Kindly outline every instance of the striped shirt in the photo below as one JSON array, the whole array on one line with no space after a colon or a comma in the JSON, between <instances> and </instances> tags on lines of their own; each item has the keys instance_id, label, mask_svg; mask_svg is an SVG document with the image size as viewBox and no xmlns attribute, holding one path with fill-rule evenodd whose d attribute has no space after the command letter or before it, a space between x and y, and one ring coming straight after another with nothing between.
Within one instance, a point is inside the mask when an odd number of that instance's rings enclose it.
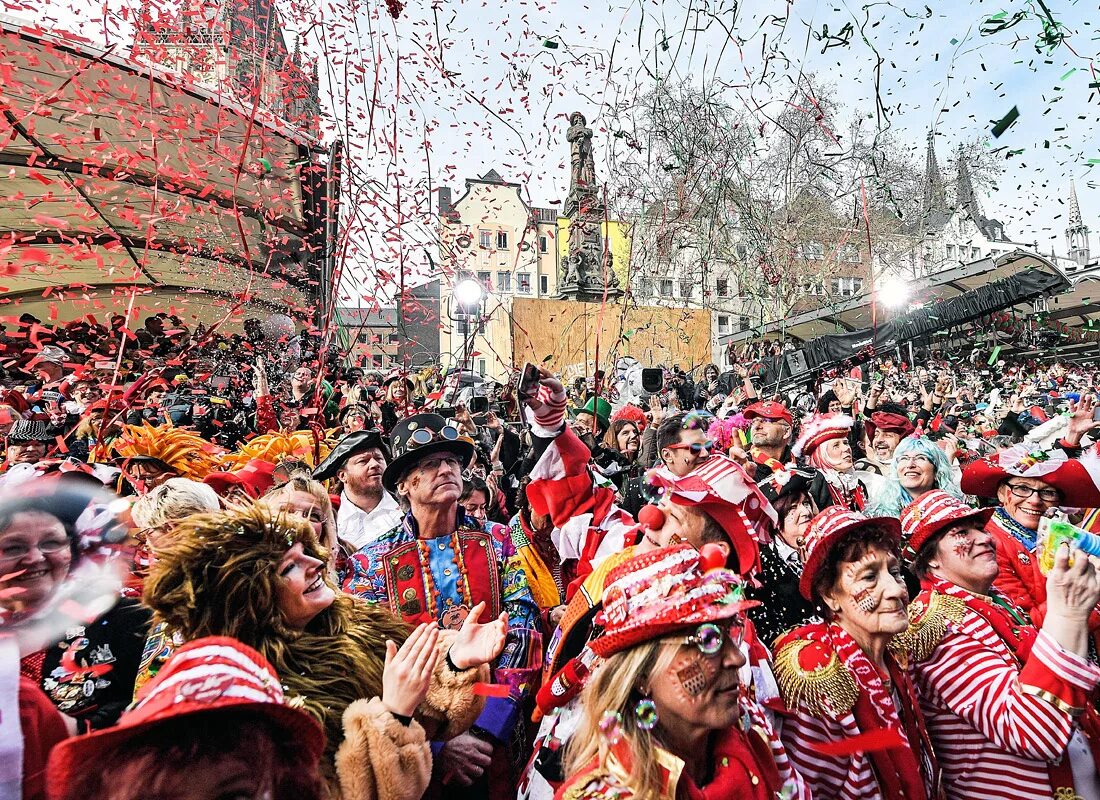
<instances>
[{"instance_id":1,"label":"striped shirt","mask_svg":"<svg viewBox=\"0 0 1100 800\"><path fill-rule=\"evenodd\" d=\"M948 621L946 633L929 657L916 665L916 683L927 725L941 765L947 797L1016 800L1049 800L1053 794L1047 766L1062 759L1077 728L1064 692L1049 692L1040 687L1052 685L1078 689L1078 696L1100 683L1100 669L1061 647L1047 634L1039 632L1026 663L1021 667L1014 652L982 616L968 607L960 622Z\"/></svg>"}]
</instances>

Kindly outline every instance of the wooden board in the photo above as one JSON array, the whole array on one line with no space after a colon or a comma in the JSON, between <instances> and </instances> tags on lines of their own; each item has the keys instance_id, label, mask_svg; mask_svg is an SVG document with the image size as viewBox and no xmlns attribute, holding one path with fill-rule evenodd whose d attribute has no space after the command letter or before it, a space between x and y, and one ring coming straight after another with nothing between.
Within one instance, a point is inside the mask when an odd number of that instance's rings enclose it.
<instances>
[{"instance_id":1,"label":"wooden board","mask_svg":"<svg viewBox=\"0 0 1100 800\"><path fill-rule=\"evenodd\" d=\"M590 375L596 366L597 350L600 367L609 369L617 357L632 356L644 366L678 366L689 371L712 361L711 314L710 310L654 307L633 307L623 315L622 300L604 305L565 300L516 298L513 302L512 349L515 367L527 362L540 363L549 356L548 367L568 379Z\"/></svg>"}]
</instances>

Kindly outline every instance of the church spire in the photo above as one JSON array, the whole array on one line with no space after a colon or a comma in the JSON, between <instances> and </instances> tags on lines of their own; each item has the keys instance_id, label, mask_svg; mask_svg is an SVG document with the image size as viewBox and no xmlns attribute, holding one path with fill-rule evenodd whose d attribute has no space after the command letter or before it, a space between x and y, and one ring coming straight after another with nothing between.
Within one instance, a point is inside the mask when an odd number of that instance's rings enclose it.
<instances>
[{"instance_id":1,"label":"church spire","mask_svg":"<svg viewBox=\"0 0 1100 800\"><path fill-rule=\"evenodd\" d=\"M984 231L986 221L978 201L970 174L964 147L960 144L958 151L957 166L956 207L966 210L976 226Z\"/></svg>"},{"instance_id":2,"label":"church spire","mask_svg":"<svg viewBox=\"0 0 1100 800\"><path fill-rule=\"evenodd\" d=\"M1071 177L1069 199L1069 217L1066 235L1069 257L1082 266L1086 265L1090 258L1089 228L1083 222L1073 179Z\"/></svg>"},{"instance_id":3,"label":"church spire","mask_svg":"<svg viewBox=\"0 0 1100 800\"><path fill-rule=\"evenodd\" d=\"M936 158L934 147L934 132L930 129L927 135L926 167L923 185L923 192L922 213L926 216L933 213L946 211L946 200L943 181L938 162Z\"/></svg>"}]
</instances>

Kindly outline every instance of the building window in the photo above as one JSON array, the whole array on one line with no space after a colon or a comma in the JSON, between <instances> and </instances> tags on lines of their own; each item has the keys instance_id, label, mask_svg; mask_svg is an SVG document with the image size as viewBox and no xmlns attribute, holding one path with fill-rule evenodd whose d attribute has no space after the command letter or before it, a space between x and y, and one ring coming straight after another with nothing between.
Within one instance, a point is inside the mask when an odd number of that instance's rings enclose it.
<instances>
[{"instance_id":1,"label":"building window","mask_svg":"<svg viewBox=\"0 0 1100 800\"><path fill-rule=\"evenodd\" d=\"M383 366L382 356L379 354L374 354L371 356L372 364L375 368L382 368Z\"/></svg>"},{"instance_id":2,"label":"building window","mask_svg":"<svg viewBox=\"0 0 1100 800\"><path fill-rule=\"evenodd\" d=\"M955 256L955 246L951 244L946 244L946 257L949 259L953 259Z\"/></svg>"},{"instance_id":3,"label":"building window","mask_svg":"<svg viewBox=\"0 0 1100 800\"><path fill-rule=\"evenodd\" d=\"M478 359L478 369L480 376L484 377L486 374L486 359Z\"/></svg>"},{"instance_id":4,"label":"building window","mask_svg":"<svg viewBox=\"0 0 1100 800\"><path fill-rule=\"evenodd\" d=\"M491 276L491 272L487 271L479 271L477 274L477 279L487 290L492 288L491 283L492 281Z\"/></svg>"},{"instance_id":5,"label":"building window","mask_svg":"<svg viewBox=\"0 0 1100 800\"><path fill-rule=\"evenodd\" d=\"M971 247L971 258L975 260L979 259L981 257L980 248L976 247Z\"/></svg>"},{"instance_id":6,"label":"building window","mask_svg":"<svg viewBox=\"0 0 1100 800\"><path fill-rule=\"evenodd\" d=\"M548 288L548 276L542 275L544 276L540 276L539 281L540 293L544 295L549 293Z\"/></svg>"},{"instance_id":7,"label":"building window","mask_svg":"<svg viewBox=\"0 0 1100 800\"><path fill-rule=\"evenodd\" d=\"M743 332L750 330L750 322L749 317L745 316L739 316L739 330Z\"/></svg>"},{"instance_id":8,"label":"building window","mask_svg":"<svg viewBox=\"0 0 1100 800\"><path fill-rule=\"evenodd\" d=\"M531 294L531 277L529 273L517 273L517 292L521 294Z\"/></svg>"},{"instance_id":9,"label":"building window","mask_svg":"<svg viewBox=\"0 0 1100 800\"><path fill-rule=\"evenodd\" d=\"M855 278L847 277L845 278L835 278L830 281L830 290L831 294L846 297L851 297L859 293L862 289L862 278Z\"/></svg>"},{"instance_id":10,"label":"building window","mask_svg":"<svg viewBox=\"0 0 1100 800\"><path fill-rule=\"evenodd\" d=\"M482 249L491 249L492 245L492 232L487 230L479 230L479 244Z\"/></svg>"},{"instance_id":11,"label":"building window","mask_svg":"<svg viewBox=\"0 0 1100 800\"><path fill-rule=\"evenodd\" d=\"M508 250L508 233L504 231L496 231L496 250Z\"/></svg>"},{"instance_id":12,"label":"building window","mask_svg":"<svg viewBox=\"0 0 1100 800\"><path fill-rule=\"evenodd\" d=\"M681 298L686 299L691 299L694 288L693 282L689 279L682 279L680 283Z\"/></svg>"},{"instance_id":13,"label":"building window","mask_svg":"<svg viewBox=\"0 0 1100 800\"><path fill-rule=\"evenodd\" d=\"M716 295L720 297L729 297L729 292L728 279L722 278L716 279Z\"/></svg>"},{"instance_id":14,"label":"building window","mask_svg":"<svg viewBox=\"0 0 1100 800\"><path fill-rule=\"evenodd\" d=\"M672 279L663 278L658 281L658 292L661 297L672 297L673 293L673 283Z\"/></svg>"},{"instance_id":15,"label":"building window","mask_svg":"<svg viewBox=\"0 0 1100 800\"><path fill-rule=\"evenodd\" d=\"M736 246L736 253L738 258L742 260L747 259L747 247L741 243Z\"/></svg>"},{"instance_id":16,"label":"building window","mask_svg":"<svg viewBox=\"0 0 1100 800\"><path fill-rule=\"evenodd\" d=\"M847 244L843 246L842 254L842 258L845 262L852 263L859 263L861 260L859 246L855 244Z\"/></svg>"},{"instance_id":17,"label":"building window","mask_svg":"<svg viewBox=\"0 0 1100 800\"><path fill-rule=\"evenodd\" d=\"M400 342L400 334L391 332L388 336L388 342L391 344L396 344Z\"/></svg>"},{"instance_id":18,"label":"building window","mask_svg":"<svg viewBox=\"0 0 1100 800\"><path fill-rule=\"evenodd\" d=\"M728 334L730 328L728 315L717 315L717 331L719 335L724 335Z\"/></svg>"},{"instance_id":19,"label":"building window","mask_svg":"<svg viewBox=\"0 0 1100 800\"><path fill-rule=\"evenodd\" d=\"M810 260L820 260L824 258L824 246L821 242L809 241L803 247L803 258Z\"/></svg>"},{"instance_id":20,"label":"building window","mask_svg":"<svg viewBox=\"0 0 1100 800\"><path fill-rule=\"evenodd\" d=\"M540 253L548 253L548 237L544 235L540 235L538 240L539 250Z\"/></svg>"},{"instance_id":21,"label":"building window","mask_svg":"<svg viewBox=\"0 0 1100 800\"><path fill-rule=\"evenodd\" d=\"M512 291L512 274L509 272L505 272L497 272L497 291L503 293Z\"/></svg>"}]
</instances>

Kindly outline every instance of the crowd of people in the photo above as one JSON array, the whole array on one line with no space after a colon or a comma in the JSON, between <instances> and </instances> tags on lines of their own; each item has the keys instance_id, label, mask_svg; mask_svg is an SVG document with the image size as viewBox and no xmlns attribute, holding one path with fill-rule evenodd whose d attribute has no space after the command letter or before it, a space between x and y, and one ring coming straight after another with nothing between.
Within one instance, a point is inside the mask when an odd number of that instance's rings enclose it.
<instances>
[{"instance_id":1,"label":"crowd of people","mask_svg":"<svg viewBox=\"0 0 1100 800\"><path fill-rule=\"evenodd\" d=\"M430 369L384 373L348 365L323 335L297 332L288 318L249 322L239 336L192 328L163 313L131 332L122 317L55 325L25 316L8 322L0 357L0 781L5 797L92 798L474 798L694 800L705 798L1094 798L1100 800L1100 559L1044 537L1051 519L1100 529L1099 370L1061 361L998 361L919 350L816 376L810 384L764 385L758 363L664 369L660 389L641 392L613 370L572 381L530 364L506 384Z\"/></svg>"}]
</instances>

